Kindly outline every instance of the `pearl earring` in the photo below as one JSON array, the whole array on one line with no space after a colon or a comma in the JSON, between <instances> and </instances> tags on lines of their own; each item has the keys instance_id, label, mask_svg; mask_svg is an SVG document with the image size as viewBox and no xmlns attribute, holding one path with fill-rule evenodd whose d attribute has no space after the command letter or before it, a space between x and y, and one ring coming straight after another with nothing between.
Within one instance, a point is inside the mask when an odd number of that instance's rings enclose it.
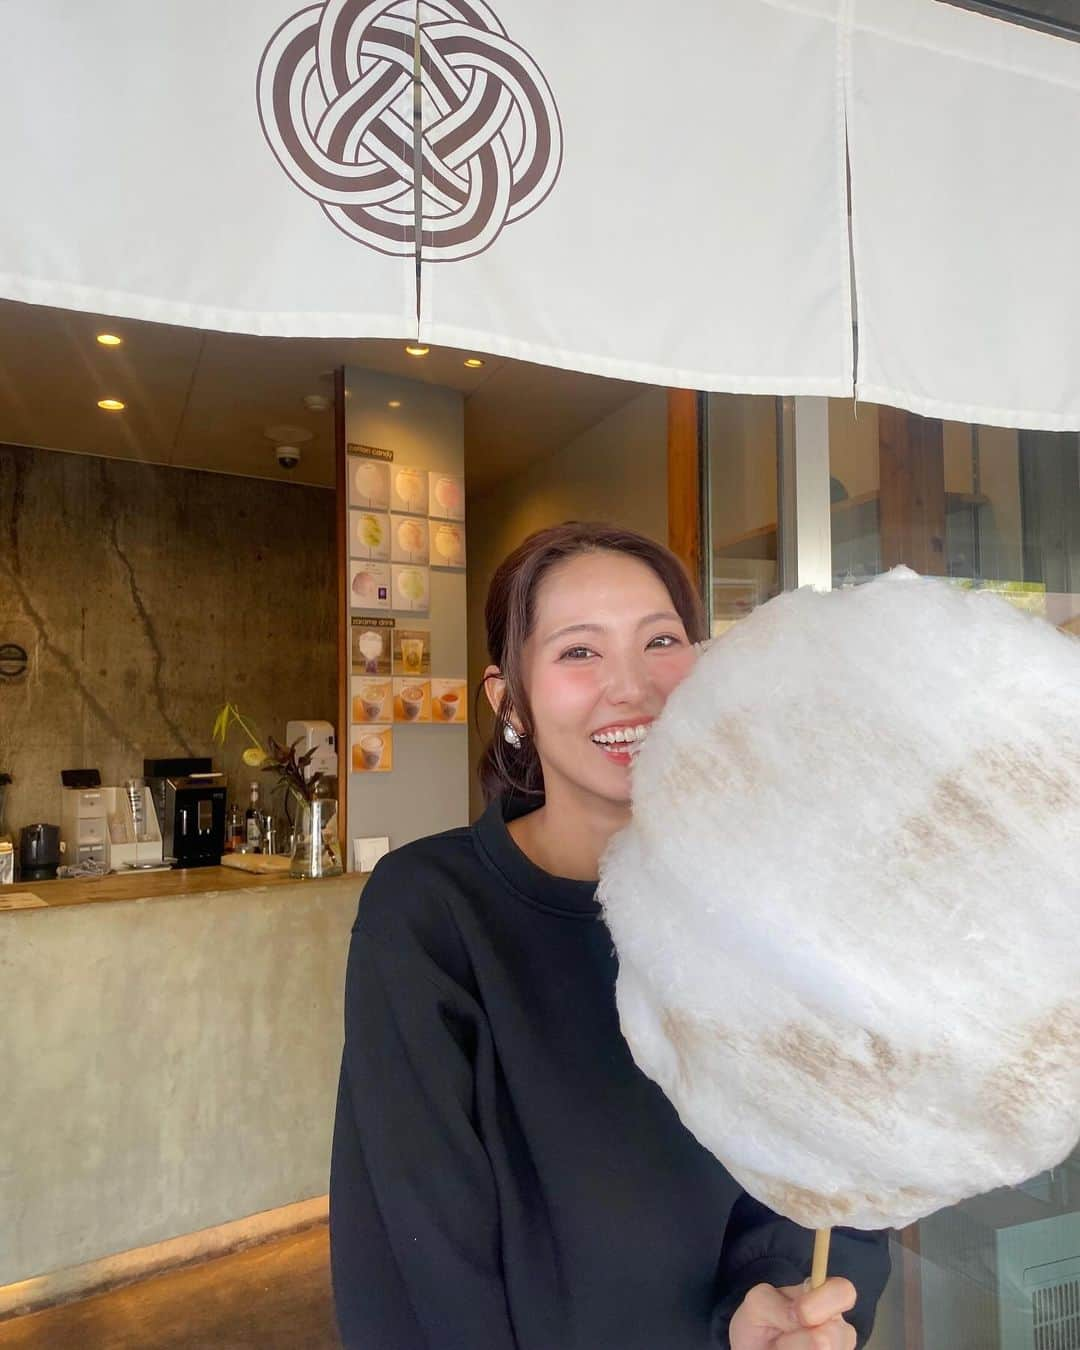
<instances>
[{"instance_id":1,"label":"pearl earring","mask_svg":"<svg viewBox=\"0 0 1080 1350\"><path fill-rule=\"evenodd\" d=\"M506 742L512 747L516 749L520 749L522 742L522 738L520 734L510 722L505 722L503 728L503 736Z\"/></svg>"}]
</instances>

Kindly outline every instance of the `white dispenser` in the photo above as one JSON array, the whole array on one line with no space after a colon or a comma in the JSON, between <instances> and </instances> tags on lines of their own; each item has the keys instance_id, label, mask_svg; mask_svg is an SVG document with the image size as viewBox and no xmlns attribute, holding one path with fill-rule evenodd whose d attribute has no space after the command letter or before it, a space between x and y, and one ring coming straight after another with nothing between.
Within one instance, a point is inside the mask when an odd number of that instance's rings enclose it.
<instances>
[{"instance_id":1,"label":"white dispenser","mask_svg":"<svg viewBox=\"0 0 1080 1350\"><path fill-rule=\"evenodd\" d=\"M104 803L107 828L105 834L105 860L112 870L159 867L163 865L162 838L151 791L142 779L130 779L121 787L105 787L100 790Z\"/></svg>"},{"instance_id":2,"label":"white dispenser","mask_svg":"<svg viewBox=\"0 0 1080 1350\"><path fill-rule=\"evenodd\" d=\"M108 831L106 813L105 794L108 790L100 787L86 788L64 788L62 790L61 817L61 833L64 863L70 865L92 861L107 864Z\"/></svg>"},{"instance_id":3,"label":"white dispenser","mask_svg":"<svg viewBox=\"0 0 1080 1350\"><path fill-rule=\"evenodd\" d=\"M330 722L318 720L292 720L286 724L286 744L291 745L295 744L297 759L314 747L315 752L306 769L305 777L310 778L316 771L336 778L338 771L338 757L336 752L334 728Z\"/></svg>"}]
</instances>

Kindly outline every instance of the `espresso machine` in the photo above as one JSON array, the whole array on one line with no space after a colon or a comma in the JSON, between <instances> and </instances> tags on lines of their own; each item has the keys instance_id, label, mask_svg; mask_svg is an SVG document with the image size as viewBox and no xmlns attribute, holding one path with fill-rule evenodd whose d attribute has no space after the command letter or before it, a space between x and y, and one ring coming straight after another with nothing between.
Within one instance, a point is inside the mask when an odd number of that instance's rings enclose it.
<instances>
[{"instance_id":1,"label":"espresso machine","mask_svg":"<svg viewBox=\"0 0 1080 1350\"><path fill-rule=\"evenodd\" d=\"M226 807L226 776L214 771L209 757L169 757L144 760L144 777L151 794L160 826L165 857L175 859L175 867L182 868L219 865L224 851Z\"/></svg>"}]
</instances>

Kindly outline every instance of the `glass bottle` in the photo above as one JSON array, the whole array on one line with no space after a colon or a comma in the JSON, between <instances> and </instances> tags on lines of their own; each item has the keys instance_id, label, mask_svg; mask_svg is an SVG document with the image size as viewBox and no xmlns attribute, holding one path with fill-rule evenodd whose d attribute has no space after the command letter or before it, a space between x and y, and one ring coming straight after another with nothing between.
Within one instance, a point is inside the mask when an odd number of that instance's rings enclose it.
<instances>
[{"instance_id":1,"label":"glass bottle","mask_svg":"<svg viewBox=\"0 0 1080 1350\"><path fill-rule=\"evenodd\" d=\"M253 781L250 786L250 796L249 805L245 814L245 851L251 853L261 853L263 844L263 814L260 804L258 783Z\"/></svg>"},{"instance_id":2,"label":"glass bottle","mask_svg":"<svg viewBox=\"0 0 1080 1350\"><path fill-rule=\"evenodd\" d=\"M229 808L227 816L225 838L225 852L243 852L246 841L246 830L244 818L238 803L233 802Z\"/></svg>"}]
</instances>

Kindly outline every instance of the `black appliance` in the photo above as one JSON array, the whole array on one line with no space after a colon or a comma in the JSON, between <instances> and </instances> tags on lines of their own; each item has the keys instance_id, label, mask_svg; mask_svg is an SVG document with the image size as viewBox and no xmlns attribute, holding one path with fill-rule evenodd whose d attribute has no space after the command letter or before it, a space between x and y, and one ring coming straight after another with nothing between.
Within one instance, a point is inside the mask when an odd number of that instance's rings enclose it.
<instances>
[{"instance_id":1,"label":"black appliance","mask_svg":"<svg viewBox=\"0 0 1080 1350\"><path fill-rule=\"evenodd\" d=\"M224 773L212 771L212 761L207 757L173 757L144 760L144 778L152 794L160 826L165 858L174 860L178 869L219 865L224 851L226 804L226 779Z\"/></svg>"},{"instance_id":2,"label":"black appliance","mask_svg":"<svg viewBox=\"0 0 1080 1350\"><path fill-rule=\"evenodd\" d=\"M35 823L22 828L20 833L19 854L20 881L39 881L55 879L60 860L60 826L51 824Z\"/></svg>"}]
</instances>

